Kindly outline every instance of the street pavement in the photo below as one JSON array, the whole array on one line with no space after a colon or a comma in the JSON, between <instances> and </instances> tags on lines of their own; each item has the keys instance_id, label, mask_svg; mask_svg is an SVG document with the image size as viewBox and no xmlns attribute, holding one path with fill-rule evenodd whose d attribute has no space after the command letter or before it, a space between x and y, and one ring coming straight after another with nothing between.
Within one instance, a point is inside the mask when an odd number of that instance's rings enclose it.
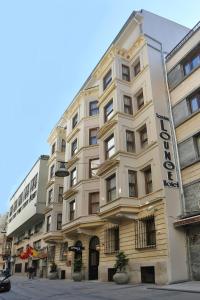
<instances>
[{"instance_id":1,"label":"street pavement","mask_svg":"<svg viewBox=\"0 0 200 300\"><path fill-rule=\"evenodd\" d=\"M195 300L200 299L200 294L198 293L177 291L173 290L166 290L154 289L155 286L151 285L117 285L114 283L103 283L95 281L89 281L75 282L67 280L59 280L37 279L30 280L24 277L16 276L11 277L12 288L10 292L0 293L0 300L71 300L147 300L170 300Z\"/></svg>"}]
</instances>

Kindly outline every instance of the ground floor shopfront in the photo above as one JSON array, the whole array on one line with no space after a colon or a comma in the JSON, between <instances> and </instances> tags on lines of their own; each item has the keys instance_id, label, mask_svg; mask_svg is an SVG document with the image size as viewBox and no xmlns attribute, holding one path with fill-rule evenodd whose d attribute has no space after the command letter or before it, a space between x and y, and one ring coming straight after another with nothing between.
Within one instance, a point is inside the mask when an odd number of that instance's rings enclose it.
<instances>
[{"instance_id":1,"label":"ground floor shopfront","mask_svg":"<svg viewBox=\"0 0 200 300\"><path fill-rule=\"evenodd\" d=\"M105 220L97 225L93 224L80 224L63 229L64 236L71 239L66 256L66 264L72 268L68 267L67 274L70 277L73 271L73 264L74 258L81 257L83 265L82 270L83 279L89 280L112 281L113 274L115 273L115 265L116 255L119 251L123 251L129 260L127 270L131 283L148 283L165 284L171 281L171 269L168 243L169 243L165 213L165 204L161 201L158 202L153 210L144 210L140 212L136 218L124 218Z\"/></svg>"}]
</instances>

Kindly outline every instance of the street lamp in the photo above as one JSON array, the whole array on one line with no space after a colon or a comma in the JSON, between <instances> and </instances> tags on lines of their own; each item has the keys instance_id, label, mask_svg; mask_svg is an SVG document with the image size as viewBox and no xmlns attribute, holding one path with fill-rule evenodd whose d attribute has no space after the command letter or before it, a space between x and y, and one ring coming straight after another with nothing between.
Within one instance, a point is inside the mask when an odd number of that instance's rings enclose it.
<instances>
[{"instance_id":1,"label":"street lamp","mask_svg":"<svg viewBox=\"0 0 200 300\"><path fill-rule=\"evenodd\" d=\"M69 172L66 168L66 166L67 162L57 161L60 163L60 167L55 171L55 176L58 177L65 177L69 176L70 173Z\"/></svg>"}]
</instances>

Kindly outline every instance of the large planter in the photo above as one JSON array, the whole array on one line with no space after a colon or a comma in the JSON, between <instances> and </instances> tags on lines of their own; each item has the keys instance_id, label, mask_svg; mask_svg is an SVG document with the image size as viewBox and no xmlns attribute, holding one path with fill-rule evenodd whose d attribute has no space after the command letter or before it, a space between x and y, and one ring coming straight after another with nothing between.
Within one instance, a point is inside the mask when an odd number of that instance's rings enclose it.
<instances>
[{"instance_id":1,"label":"large planter","mask_svg":"<svg viewBox=\"0 0 200 300\"><path fill-rule=\"evenodd\" d=\"M125 272L118 272L113 276L113 280L114 280L116 284L127 284L129 280L129 275Z\"/></svg>"},{"instance_id":2,"label":"large planter","mask_svg":"<svg viewBox=\"0 0 200 300\"><path fill-rule=\"evenodd\" d=\"M82 273L80 272L74 272L72 275L72 279L77 282L83 281L82 280Z\"/></svg>"},{"instance_id":3,"label":"large planter","mask_svg":"<svg viewBox=\"0 0 200 300\"><path fill-rule=\"evenodd\" d=\"M55 272L50 272L48 276L48 277L50 280L57 279L58 279L58 275L57 271Z\"/></svg>"}]
</instances>

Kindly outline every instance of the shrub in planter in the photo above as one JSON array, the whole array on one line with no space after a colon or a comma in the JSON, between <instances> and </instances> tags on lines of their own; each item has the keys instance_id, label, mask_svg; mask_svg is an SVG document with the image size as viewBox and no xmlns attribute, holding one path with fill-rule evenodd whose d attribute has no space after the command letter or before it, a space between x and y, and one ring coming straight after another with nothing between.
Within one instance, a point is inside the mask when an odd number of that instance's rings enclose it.
<instances>
[{"instance_id":1,"label":"shrub in planter","mask_svg":"<svg viewBox=\"0 0 200 300\"><path fill-rule=\"evenodd\" d=\"M50 266L50 270L48 278L51 279L57 279L58 278L57 265L53 262Z\"/></svg>"},{"instance_id":2,"label":"shrub in planter","mask_svg":"<svg viewBox=\"0 0 200 300\"><path fill-rule=\"evenodd\" d=\"M113 280L118 284L123 284L128 283L129 279L129 277L126 271L126 267L128 264L128 259L124 252L122 251L116 255L116 262L114 266L117 270L114 276L113 275Z\"/></svg>"},{"instance_id":3,"label":"shrub in planter","mask_svg":"<svg viewBox=\"0 0 200 300\"><path fill-rule=\"evenodd\" d=\"M74 261L74 268L72 277L74 281L81 281L82 279L82 272L81 274L82 268L82 258L75 258Z\"/></svg>"}]
</instances>

